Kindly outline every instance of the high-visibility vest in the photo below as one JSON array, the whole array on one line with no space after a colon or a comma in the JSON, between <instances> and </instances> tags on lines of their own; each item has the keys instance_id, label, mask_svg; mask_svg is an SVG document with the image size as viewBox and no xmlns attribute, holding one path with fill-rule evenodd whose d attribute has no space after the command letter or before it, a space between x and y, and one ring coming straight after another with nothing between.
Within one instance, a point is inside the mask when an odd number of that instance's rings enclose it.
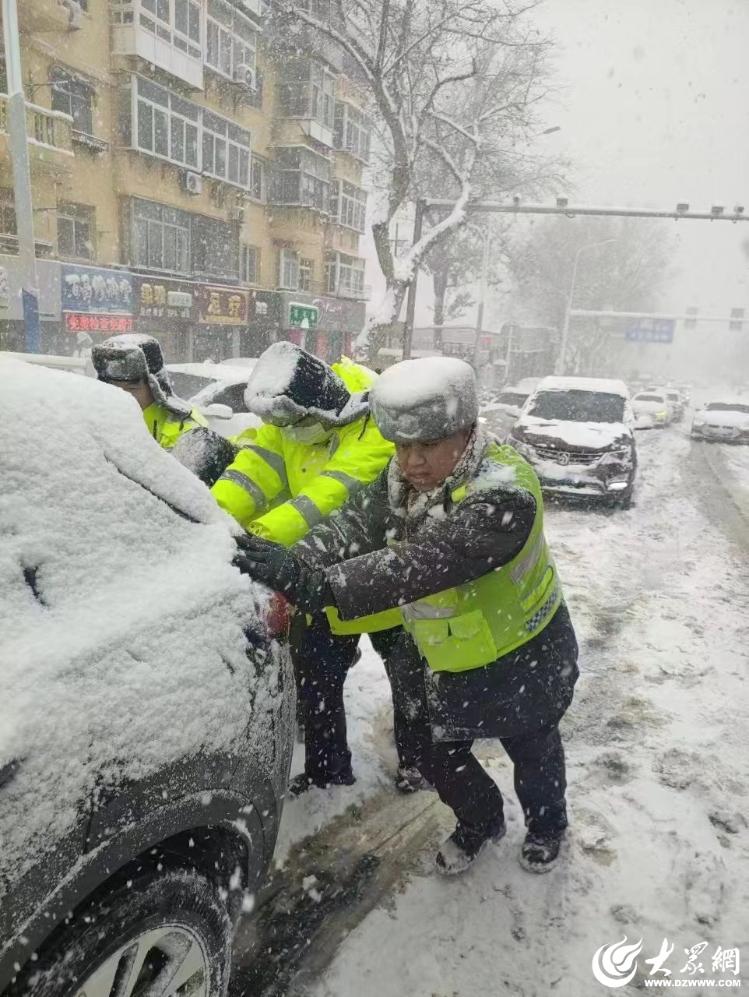
<instances>
[{"instance_id":1,"label":"high-visibility vest","mask_svg":"<svg viewBox=\"0 0 749 997\"><path fill-rule=\"evenodd\" d=\"M143 411L143 417L149 432L157 442L165 449L172 449L182 435L198 427L207 427L208 423L202 414L194 408L188 416L178 416L157 402L154 402Z\"/></svg>"},{"instance_id":2,"label":"high-visibility vest","mask_svg":"<svg viewBox=\"0 0 749 997\"><path fill-rule=\"evenodd\" d=\"M335 428L324 442L313 444L296 442L277 427L267 424L233 438L232 442L241 449L211 489L217 502L247 530L266 539L290 546L303 538L308 531L343 505L353 492L375 480L395 452L393 444L383 438L369 415L364 415L350 424ZM367 390L376 376L366 368L348 361L331 365L352 394Z\"/></svg>"},{"instance_id":3,"label":"high-visibility vest","mask_svg":"<svg viewBox=\"0 0 749 997\"><path fill-rule=\"evenodd\" d=\"M433 670L459 672L487 665L526 644L541 632L551 620L562 601L562 588L544 535L543 522L543 501L539 482L531 466L512 447L493 445L488 448L486 456L500 465L512 469L516 486L531 493L537 503L533 527L522 549L510 562L474 580L424 597L397 609L385 611L392 622L394 611L399 614L402 625L410 633L420 652ZM343 623L350 633L385 628L377 622L384 614L374 615ZM482 489L481 478L467 482L452 493L453 502L458 503ZM333 633L337 632L336 614L326 610Z\"/></svg>"}]
</instances>

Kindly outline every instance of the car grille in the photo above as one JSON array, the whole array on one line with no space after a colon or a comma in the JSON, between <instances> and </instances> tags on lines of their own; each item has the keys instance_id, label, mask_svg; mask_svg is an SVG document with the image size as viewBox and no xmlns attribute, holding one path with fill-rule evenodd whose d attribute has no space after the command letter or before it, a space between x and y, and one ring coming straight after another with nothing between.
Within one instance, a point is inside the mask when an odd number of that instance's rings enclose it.
<instances>
[{"instance_id":1,"label":"car grille","mask_svg":"<svg viewBox=\"0 0 749 997\"><path fill-rule=\"evenodd\" d=\"M534 447L535 452L539 458L556 462L564 465L571 464L576 464L589 465L597 462L604 455L599 451L592 451L572 452L558 449L541 447Z\"/></svg>"}]
</instances>

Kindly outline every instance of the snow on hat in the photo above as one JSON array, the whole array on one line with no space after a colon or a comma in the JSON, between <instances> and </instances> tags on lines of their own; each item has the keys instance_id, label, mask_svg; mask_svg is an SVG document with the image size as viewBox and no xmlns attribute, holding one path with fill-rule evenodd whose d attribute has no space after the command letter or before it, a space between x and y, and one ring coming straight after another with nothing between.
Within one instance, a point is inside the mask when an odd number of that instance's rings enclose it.
<instances>
[{"instance_id":1,"label":"snow on hat","mask_svg":"<svg viewBox=\"0 0 749 997\"><path fill-rule=\"evenodd\" d=\"M445 357L431 357L402 361L385 370L374 385L370 394L372 415L382 435L387 439L397 443L425 442L445 438L460 430L471 427L478 419L478 398L476 380L473 369L466 361Z\"/></svg>"},{"instance_id":2,"label":"snow on hat","mask_svg":"<svg viewBox=\"0 0 749 997\"><path fill-rule=\"evenodd\" d=\"M158 340L147 334L134 333L114 336L92 347L92 360L99 380L116 382L146 380L156 401L175 415L182 418L190 416L191 406L174 394L172 383L164 364L163 354Z\"/></svg>"},{"instance_id":3,"label":"snow on hat","mask_svg":"<svg viewBox=\"0 0 749 997\"><path fill-rule=\"evenodd\" d=\"M368 409L364 396L352 396L344 382L328 364L291 342L283 341L273 344L264 351L251 373L245 393L245 400L248 410L270 423L282 427L291 426L312 415L327 427L345 425L366 413Z\"/></svg>"}]
</instances>

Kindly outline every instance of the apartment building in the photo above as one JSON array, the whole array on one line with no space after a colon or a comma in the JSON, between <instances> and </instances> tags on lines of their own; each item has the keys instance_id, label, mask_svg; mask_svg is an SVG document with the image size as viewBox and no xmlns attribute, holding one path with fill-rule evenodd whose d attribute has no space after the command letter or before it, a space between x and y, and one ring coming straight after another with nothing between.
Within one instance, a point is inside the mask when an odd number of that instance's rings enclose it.
<instances>
[{"instance_id":1,"label":"apartment building","mask_svg":"<svg viewBox=\"0 0 749 997\"><path fill-rule=\"evenodd\" d=\"M346 351L364 322L367 287L358 241L364 229L367 197L363 177L369 157L372 129L355 82L346 73L339 55L314 28L276 24L272 7L258 0L19 0L18 8L44 352L70 353L80 331L95 339L134 329L159 336L169 359L186 361L254 354L276 339L291 338L329 360ZM0 77L0 348L24 349L13 186L3 73ZM329 0L300 0L300 6L319 20L330 16Z\"/></svg>"}]
</instances>

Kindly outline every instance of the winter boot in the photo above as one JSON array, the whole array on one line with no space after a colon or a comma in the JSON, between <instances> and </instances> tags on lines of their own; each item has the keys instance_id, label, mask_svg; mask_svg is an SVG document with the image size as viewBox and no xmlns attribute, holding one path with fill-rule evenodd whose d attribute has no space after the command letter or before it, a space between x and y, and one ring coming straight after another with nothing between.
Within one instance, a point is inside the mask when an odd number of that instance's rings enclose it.
<instances>
[{"instance_id":1,"label":"winter boot","mask_svg":"<svg viewBox=\"0 0 749 997\"><path fill-rule=\"evenodd\" d=\"M439 872L445 875L454 875L464 872L478 856L485 846L490 842L499 842L506 832L506 827L503 816L499 815L488 826L479 829L466 825L459 821L454 832L442 845L436 856L436 864Z\"/></svg>"},{"instance_id":2,"label":"winter boot","mask_svg":"<svg viewBox=\"0 0 749 997\"><path fill-rule=\"evenodd\" d=\"M293 798L297 798L313 787L325 789L330 786L349 786L354 784L356 780L352 770L348 768L336 773L331 774L325 777L308 775L307 773L301 773L291 780L288 790L288 795Z\"/></svg>"},{"instance_id":3,"label":"winter boot","mask_svg":"<svg viewBox=\"0 0 749 997\"><path fill-rule=\"evenodd\" d=\"M527 871L538 874L549 872L554 866L559 855L561 843L565 832L561 831L540 833L529 831L522 846L519 860L522 867Z\"/></svg>"},{"instance_id":4,"label":"winter boot","mask_svg":"<svg viewBox=\"0 0 749 997\"><path fill-rule=\"evenodd\" d=\"M430 783L423 777L418 769L414 767L399 767L396 774L395 783L395 787L400 793L407 794L411 794L423 790L427 790L431 788Z\"/></svg>"}]
</instances>

